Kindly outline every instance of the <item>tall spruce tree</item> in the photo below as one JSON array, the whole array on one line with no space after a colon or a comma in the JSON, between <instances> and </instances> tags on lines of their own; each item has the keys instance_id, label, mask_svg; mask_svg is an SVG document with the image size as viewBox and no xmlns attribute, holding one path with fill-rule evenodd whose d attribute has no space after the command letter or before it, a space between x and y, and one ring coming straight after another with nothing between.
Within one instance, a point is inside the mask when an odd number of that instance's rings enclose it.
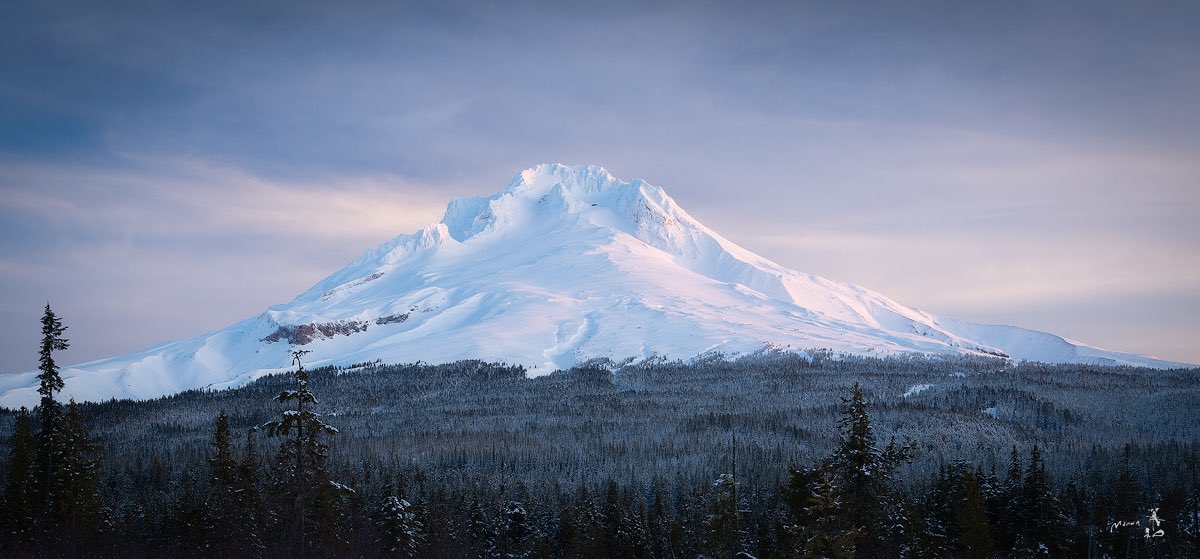
<instances>
[{"instance_id":1,"label":"tall spruce tree","mask_svg":"<svg viewBox=\"0 0 1200 559\"><path fill-rule=\"evenodd\" d=\"M205 535L203 545L206 554L216 557L252 556L257 549L254 538L254 524L250 522L253 516L246 505L247 495L239 478L238 465L233 456L232 440L228 417L225 411L221 409L215 421L211 455L208 459L210 470L210 490L207 506L207 517L204 522Z\"/></svg>"},{"instance_id":2,"label":"tall spruce tree","mask_svg":"<svg viewBox=\"0 0 1200 559\"><path fill-rule=\"evenodd\" d=\"M38 392L41 397L37 410L40 416L41 429L37 437L37 486L38 506L43 512L43 518L52 515L59 487L56 480L63 453L61 428L62 412L61 406L55 399L55 394L63 389L64 384L53 356L54 352L69 348L68 340L63 335L66 329L47 303L42 320L42 338L39 354Z\"/></svg>"},{"instance_id":3,"label":"tall spruce tree","mask_svg":"<svg viewBox=\"0 0 1200 559\"><path fill-rule=\"evenodd\" d=\"M1039 447L1035 445L1032 449L1028 465L1018 501L1020 506L1017 519L1019 528L1013 554L1019 557L1058 557L1065 547L1063 537L1067 530L1065 519L1042 460Z\"/></svg>"},{"instance_id":4,"label":"tall spruce tree","mask_svg":"<svg viewBox=\"0 0 1200 559\"><path fill-rule=\"evenodd\" d=\"M4 532L0 538L0 548L12 551L32 542L34 538L34 508L36 501L34 486L35 477L34 460L35 441L31 419L28 409L22 405L15 419L10 444L8 476L4 494Z\"/></svg>"},{"instance_id":5,"label":"tall spruce tree","mask_svg":"<svg viewBox=\"0 0 1200 559\"><path fill-rule=\"evenodd\" d=\"M418 557L420 549L425 540L423 527L410 503L393 495L387 495L372 515L378 532L377 541L382 553L387 557L410 558Z\"/></svg>"},{"instance_id":6,"label":"tall spruce tree","mask_svg":"<svg viewBox=\"0 0 1200 559\"><path fill-rule=\"evenodd\" d=\"M861 387L856 382L849 399L843 398L843 415L839 422L841 433L838 446L830 460L830 468L835 480L842 512L857 540L854 557L861 559L886 556L886 550L898 547L891 539L890 527L894 525L892 517L897 514L898 501L894 480L894 472L901 462L907 458L908 447L897 447L892 440L884 450L878 448Z\"/></svg>"},{"instance_id":7,"label":"tall spruce tree","mask_svg":"<svg viewBox=\"0 0 1200 559\"><path fill-rule=\"evenodd\" d=\"M295 409L284 409L280 418L265 424L268 434L282 439L272 471L272 491L287 512L281 515L283 546L293 546L300 553L310 550L329 552L345 542L341 529L343 519L343 497L352 490L348 487L332 480L326 464L328 449L321 437L338 433L337 429L324 422L315 410L317 399L309 389L309 373L304 369L301 359L308 351L293 351L293 364L297 366L295 374L297 389L283 391L274 399L284 406L295 405Z\"/></svg>"},{"instance_id":8,"label":"tall spruce tree","mask_svg":"<svg viewBox=\"0 0 1200 559\"><path fill-rule=\"evenodd\" d=\"M54 473L54 482L57 487L54 503L54 517L63 527L62 534L71 541L78 543L91 536L100 520L101 499L99 493L101 470L100 446L91 439L79 406L72 399L67 406L67 412L61 421L60 438L61 452Z\"/></svg>"},{"instance_id":9,"label":"tall spruce tree","mask_svg":"<svg viewBox=\"0 0 1200 559\"><path fill-rule=\"evenodd\" d=\"M893 440L883 449L878 448L861 386L855 383L849 398L842 398L843 406L838 444L833 454L820 466L807 470L792 470L790 481L781 494L797 523L788 530L799 540L795 548L801 556L813 555L834 557L849 556L858 559L888 557L901 547L893 528L904 523L894 477L895 469L908 457L909 447L898 447Z\"/></svg>"},{"instance_id":10,"label":"tall spruce tree","mask_svg":"<svg viewBox=\"0 0 1200 559\"><path fill-rule=\"evenodd\" d=\"M854 555L859 536L842 515L840 499L831 470L826 464L809 469L791 469L789 483L781 489L781 499L788 509L792 522L784 527L787 541L785 556L800 558L817 557L835 559L852 559Z\"/></svg>"},{"instance_id":11,"label":"tall spruce tree","mask_svg":"<svg viewBox=\"0 0 1200 559\"><path fill-rule=\"evenodd\" d=\"M969 470L964 470L959 477L961 496L956 503L955 520L958 530L958 557L965 559L985 559L994 555L995 545L989 534L990 528L986 518L986 507L978 476Z\"/></svg>"}]
</instances>

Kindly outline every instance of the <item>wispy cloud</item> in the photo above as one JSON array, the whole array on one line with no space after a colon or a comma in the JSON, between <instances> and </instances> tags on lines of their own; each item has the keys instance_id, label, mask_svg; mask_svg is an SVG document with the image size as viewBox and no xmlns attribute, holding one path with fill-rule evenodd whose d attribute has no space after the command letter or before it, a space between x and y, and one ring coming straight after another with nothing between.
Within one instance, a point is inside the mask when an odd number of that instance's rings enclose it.
<instances>
[{"instance_id":1,"label":"wispy cloud","mask_svg":"<svg viewBox=\"0 0 1200 559\"><path fill-rule=\"evenodd\" d=\"M1181 308L1200 316L1196 298L1167 296L1196 290L1200 204L1200 111L1191 110L1200 94L1200 7L1196 4L845 2L832 7L800 2L612 2L580 7L535 1L286 3L268 1L193 3L129 0L104 4L67 0L8 5L0 22L0 222L0 325L15 335L0 344L0 370L33 365L29 323L47 298L62 302L79 335L73 352L95 358L224 325L302 290L377 242L436 220L449 196L491 194L524 166L549 161L602 164L618 175L660 183L687 209L729 238L791 267L861 284L929 310L1050 328L1055 316L1087 316L1098 325L1097 309L1128 310L1136 300L1159 339L1195 339L1199 327L1180 318ZM1200 362L1196 348L1164 357ZM1091 342L1087 323L1069 334Z\"/></svg>"},{"instance_id":2,"label":"wispy cloud","mask_svg":"<svg viewBox=\"0 0 1200 559\"><path fill-rule=\"evenodd\" d=\"M22 350L34 347L36 329L26 323L41 303L50 299L80 335L71 350L77 360L97 358L220 327L287 299L382 241L438 220L446 201L444 195L417 183L387 175L307 182L276 182L238 170L189 160L139 161L135 170L100 167L5 162L0 168L0 227L3 237L0 276L6 289L0 295L0 321L12 335L0 343L17 363L31 363Z\"/></svg>"}]
</instances>

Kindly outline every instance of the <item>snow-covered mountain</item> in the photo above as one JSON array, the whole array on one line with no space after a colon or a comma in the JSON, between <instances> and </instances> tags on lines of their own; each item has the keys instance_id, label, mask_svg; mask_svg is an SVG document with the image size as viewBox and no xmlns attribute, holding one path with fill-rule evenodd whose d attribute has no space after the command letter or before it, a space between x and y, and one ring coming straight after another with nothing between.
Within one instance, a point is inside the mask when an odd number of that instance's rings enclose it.
<instances>
[{"instance_id":1,"label":"snow-covered mountain","mask_svg":"<svg viewBox=\"0 0 1200 559\"><path fill-rule=\"evenodd\" d=\"M115 397L149 398L198 387L233 387L288 366L293 345L313 351L306 361L313 366L365 362L447 362L471 357L523 365L533 374L547 373L592 358L689 358L710 352L749 353L768 347L800 350L820 347L853 354L979 354L1034 361L1133 365L1165 368L1189 365L1099 349L1050 334L1015 327L973 324L914 310L868 289L786 269L733 243L693 219L661 189L639 180L623 182L599 167L550 165L524 170L503 191L489 198L453 199L440 222L386 242L287 303L219 331L154 347L135 354L96 361L64 369L65 396L87 401ZM34 372L0 376L0 406L28 405L36 401Z\"/></svg>"}]
</instances>

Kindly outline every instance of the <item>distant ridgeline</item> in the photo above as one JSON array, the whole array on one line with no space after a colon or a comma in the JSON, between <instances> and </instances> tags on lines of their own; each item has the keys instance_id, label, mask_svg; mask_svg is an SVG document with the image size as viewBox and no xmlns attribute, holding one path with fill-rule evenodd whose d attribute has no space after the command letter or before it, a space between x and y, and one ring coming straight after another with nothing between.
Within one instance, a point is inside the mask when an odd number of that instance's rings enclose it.
<instances>
[{"instance_id":1,"label":"distant ridgeline","mask_svg":"<svg viewBox=\"0 0 1200 559\"><path fill-rule=\"evenodd\" d=\"M1124 538L1131 525L1140 530L1151 507L1176 521L1165 533L1174 547L1200 542L1200 528L1179 521L1192 506L1200 520L1200 371L1009 363L987 358L859 357L781 353L729 360L718 356L688 364L659 361L620 366L602 361L531 379L521 367L470 361L441 365L363 365L312 370L310 386L327 421L339 431L328 439L330 472L353 489L364 533L376 534L375 505L386 500L388 514L415 522L417 556L465 557L514 535L509 523L523 521L514 549L543 545L559 554L580 544L569 532L587 507L596 507L597 518L640 523L648 556L692 556L740 547L765 557L796 546L789 500L799 480L820 488L820 462L838 454L848 394L859 384L880 449L892 439L910 455L896 470L897 497L909 515L960 517L931 509L935 492L969 479L991 525L1023 512L1002 509L1017 487L1042 485L1063 513L1059 546L1064 556L1086 556L1088 534L1111 552L1136 544L1142 549L1181 550L1159 541ZM163 554L188 536L172 531L183 488L203 494L214 417L224 409L238 454L249 444L269 463L275 442L246 432L281 413L273 398L293 385L289 375L275 375L229 391L193 391L145 402L115 401L81 406L106 457L103 488L112 526L158 534L132 549ZM731 537L712 524L727 489L736 495L738 515ZM1024 544L994 527L988 542L999 550ZM953 526L938 528L944 546L969 545ZM0 411L0 433L11 432L14 413ZM360 541L355 551L372 557L374 541Z\"/></svg>"}]
</instances>

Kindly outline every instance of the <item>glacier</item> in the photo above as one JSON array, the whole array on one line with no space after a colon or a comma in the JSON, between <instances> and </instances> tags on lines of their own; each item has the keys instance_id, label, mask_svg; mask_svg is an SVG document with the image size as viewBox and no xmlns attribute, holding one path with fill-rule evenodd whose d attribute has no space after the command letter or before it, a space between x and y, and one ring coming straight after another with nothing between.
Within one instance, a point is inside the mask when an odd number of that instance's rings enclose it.
<instances>
[{"instance_id":1,"label":"glacier","mask_svg":"<svg viewBox=\"0 0 1200 559\"><path fill-rule=\"evenodd\" d=\"M980 355L1013 360L1170 368L1193 366L1140 355L1104 350L1051 334L1011 326L976 324L911 309L869 289L787 269L722 237L689 215L661 188L639 180L621 181L601 167L545 164L520 172L505 189L490 197L451 200L441 221L385 242L288 302L221 330L153 347L137 353L65 367L63 397L87 402L117 398L149 399L190 389L218 389L240 386L264 375L287 370L293 344L311 351L309 365L346 365L371 361L443 363L470 358L521 365L532 375L544 374L592 359L688 359L712 354L737 355L766 350L799 351L819 349L859 355ZM35 372L0 375L0 406L33 405L37 401Z\"/></svg>"}]
</instances>

